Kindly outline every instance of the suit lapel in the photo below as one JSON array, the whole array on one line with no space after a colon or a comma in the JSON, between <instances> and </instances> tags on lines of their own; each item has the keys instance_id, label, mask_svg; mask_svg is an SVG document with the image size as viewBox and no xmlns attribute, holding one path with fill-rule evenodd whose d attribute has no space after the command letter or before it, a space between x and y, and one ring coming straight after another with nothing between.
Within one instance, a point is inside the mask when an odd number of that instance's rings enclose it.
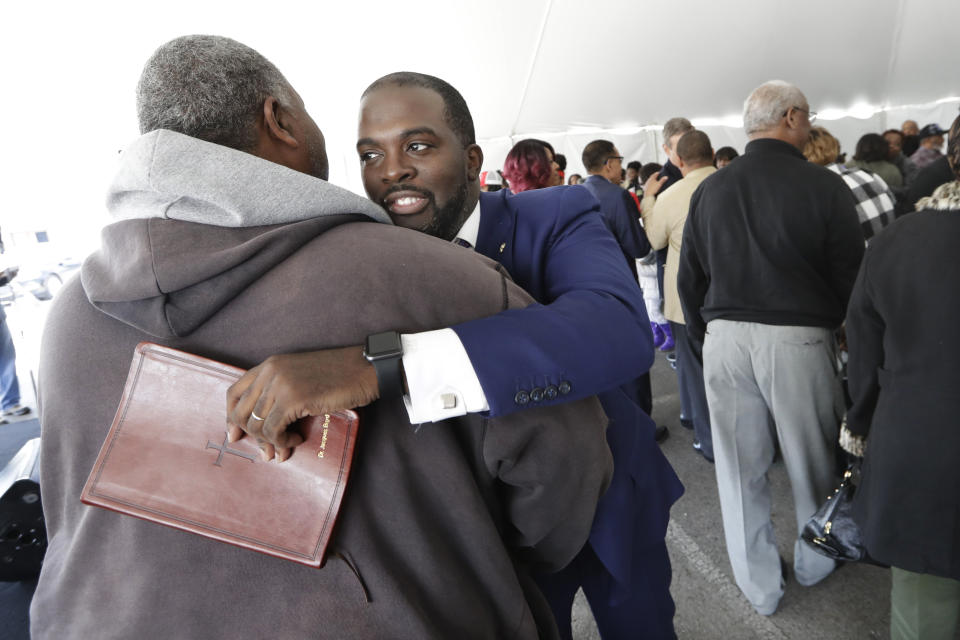
<instances>
[{"instance_id":1,"label":"suit lapel","mask_svg":"<svg viewBox=\"0 0 960 640\"><path fill-rule=\"evenodd\" d=\"M507 192L505 190L494 193L480 193L480 200L481 216L476 251L502 264L510 271L512 264L513 249L512 244L515 223L514 216L507 203Z\"/></svg>"}]
</instances>

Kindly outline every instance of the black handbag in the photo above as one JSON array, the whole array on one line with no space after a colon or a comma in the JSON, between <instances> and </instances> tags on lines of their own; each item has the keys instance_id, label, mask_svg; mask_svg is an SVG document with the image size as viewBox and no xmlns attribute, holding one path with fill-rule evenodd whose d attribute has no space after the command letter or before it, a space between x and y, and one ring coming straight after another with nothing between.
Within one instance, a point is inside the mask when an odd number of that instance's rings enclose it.
<instances>
[{"instance_id":1,"label":"black handbag","mask_svg":"<svg viewBox=\"0 0 960 640\"><path fill-rule=\"evenodd\" d=\"M851 515L853 498L856 490L853 478L860 464L850 464L844 474L840 485L804 526L800 537L821 554L838 561L851 562L864 562L879 564L868 555L862 541L861 531Z\"/></svg>"}]
</instances>

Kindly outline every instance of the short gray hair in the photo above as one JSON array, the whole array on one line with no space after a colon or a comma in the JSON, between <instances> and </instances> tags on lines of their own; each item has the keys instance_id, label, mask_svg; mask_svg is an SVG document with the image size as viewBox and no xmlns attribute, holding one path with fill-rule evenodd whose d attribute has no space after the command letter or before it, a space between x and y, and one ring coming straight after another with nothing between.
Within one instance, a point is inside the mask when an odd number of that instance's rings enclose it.
<instances>
[{"instance_id":1,"label":"short gray hair","mask_svg":"<svg viewBox=\"0 0 960 640\"><path fill-rule=\"evenodd\" d=\"M665 124L663 130L663 136L664 142L667 146L672 148L670 144L670 139L679 134L684 134L695 129L688 119L681 117L675 117L668 120Z\"/></svg>"},{"instance_id":2,"label":"short gray hair","mask_svg":"<svg viewBox=\"0 0 960 640\"><path fill-rule=\"evenodd\" d=\"M158 48L146 63L137 86L137 110L141 134L158 129L167 129L200 139L245 151L251 150L257 143L255 124L259 112L268 96L275 96L281 103L288 104L292 98L289 84L276 67L258 52L234 40L225 37L206 35L189 35L172 40Z\"/></svg>"},{"instance_id":3,"label":"short gray hair","mask_svg":"<svg viewBox=\"0 0 960 640\"><path fill-rule=\"evenodd\" d=\"M792 107L809 107L806 97L796 86L780 80L773 80L765 83L756 88L744 102L743 120L745 133L749 135L758 132L772 129L777 126L788 110Z\"/></svg>"}]
</instances>

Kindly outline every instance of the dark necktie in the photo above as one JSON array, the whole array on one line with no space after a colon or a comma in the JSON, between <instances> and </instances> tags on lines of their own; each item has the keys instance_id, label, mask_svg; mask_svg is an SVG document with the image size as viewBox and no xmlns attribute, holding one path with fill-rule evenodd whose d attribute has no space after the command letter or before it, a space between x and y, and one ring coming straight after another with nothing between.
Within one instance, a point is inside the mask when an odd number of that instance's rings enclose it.
<instances>
[{"instance_id":1,"label":"dark necktie","mask_svg":"<svg viewBox=\"0 0 960 640\"><path fill-rule=\"evenodd\" d=\"M473 249L473 245L469 242L463 239L458 237L453 240L453 243L459 246L464 247L469 249Z\"/></svg>"}]
</instances>

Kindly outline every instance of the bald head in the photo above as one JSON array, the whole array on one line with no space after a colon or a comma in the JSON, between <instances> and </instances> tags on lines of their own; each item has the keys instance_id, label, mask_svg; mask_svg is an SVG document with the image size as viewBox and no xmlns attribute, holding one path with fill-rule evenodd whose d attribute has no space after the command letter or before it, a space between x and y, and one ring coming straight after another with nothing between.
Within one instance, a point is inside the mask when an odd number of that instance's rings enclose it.
<instances>
[{"instance_id":1,"label":"bald head","mask_svg":"<svg viewBox=\"0 0 960 640\"><path fill-rule=\"evenodd\" d=\"M685 175L689 172L702 167L712 165L713 153L710 140L706 133L695 129L684 134L677 143L677 154L681 162L680 171Z\"/></svg>"}]
</instances>

